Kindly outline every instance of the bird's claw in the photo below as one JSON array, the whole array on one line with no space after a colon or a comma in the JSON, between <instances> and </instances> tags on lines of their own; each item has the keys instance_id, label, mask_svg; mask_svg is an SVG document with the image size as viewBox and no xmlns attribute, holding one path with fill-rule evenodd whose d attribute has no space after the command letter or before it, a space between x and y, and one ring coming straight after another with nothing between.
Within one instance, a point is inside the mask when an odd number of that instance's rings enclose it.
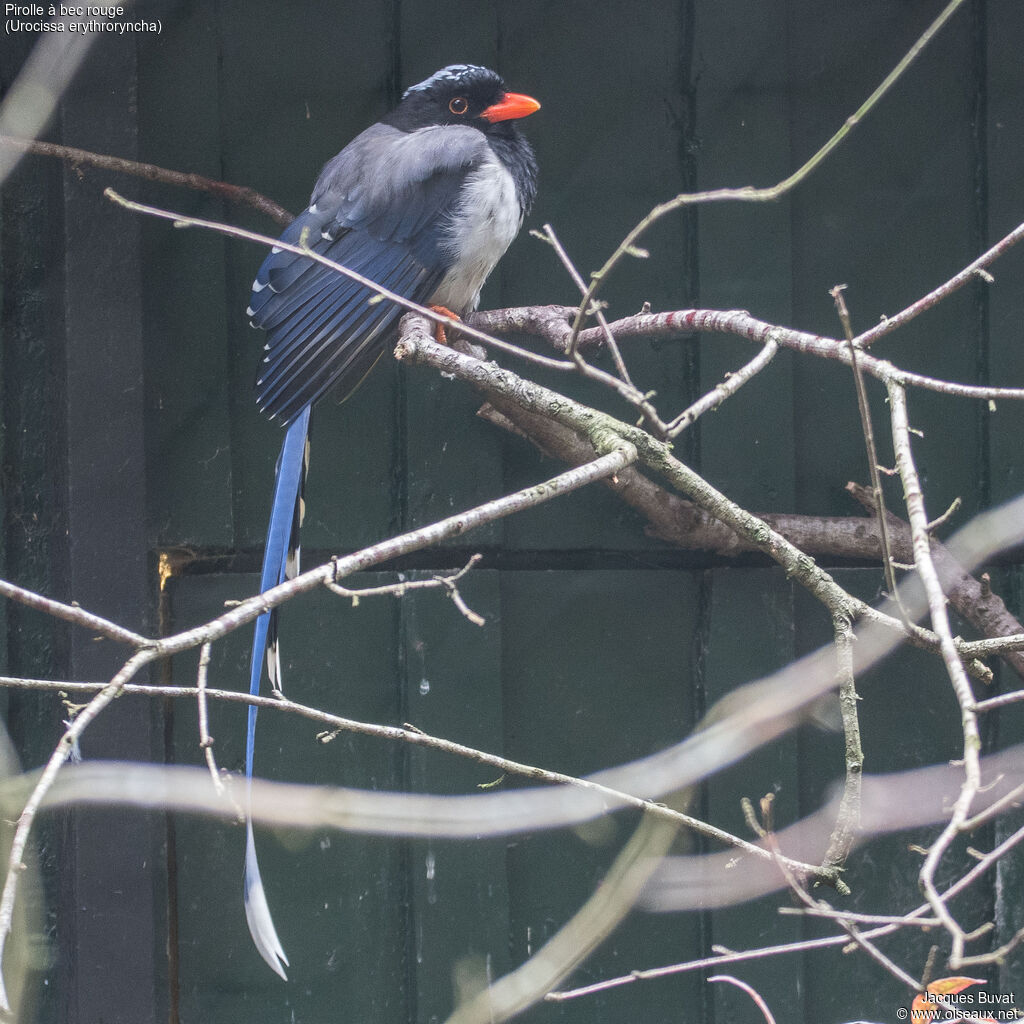
<instances>
[{"instance_id":1,"label":"bird's claw","mask_svg":"<svg viewBox=\"0 0 1024 1024\"><path fill-rule=\"evenodd\" d=\"M438 305L433 305L429 308L436 313L450 318L453 320L461 322L461 317L451 310L446 307ZM445 326L443 323L435 321L435 339L439 344L446 345L448 344Z\"/></svg>"}]
</instances>

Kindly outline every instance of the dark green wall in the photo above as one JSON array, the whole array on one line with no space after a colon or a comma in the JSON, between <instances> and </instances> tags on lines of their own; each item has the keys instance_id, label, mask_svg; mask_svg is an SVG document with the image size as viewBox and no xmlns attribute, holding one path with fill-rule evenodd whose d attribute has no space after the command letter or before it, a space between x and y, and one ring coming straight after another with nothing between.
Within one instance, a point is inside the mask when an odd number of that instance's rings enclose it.
<instances>
[{"instance_id":1,"label":"dark green wall","mask_svg":"<svg viewBox=\"0 0 1024 1024\"><path fill-rule=\"evenodd\" d=\"M527 228L550 223L586 274L655 203L688 188L774 183L810 155L875 87L941 8L935 2L758 0L283 3L141 3L163 26L160 36L102 37L48 132L53 140L251 186L298 212L322 164L414 82L453 60L490 64L544 105L524 126L541 161L541 194ZM191 626L254 591L280 429L260 419L251 397L261 341L243 315L260 249L128 214L100 198L105 185L155 204L276 234L268 218L197 193L27 158L4 188L2 212L3 574L137 628L158 631L156 555L184 551L188 569L170 583L163 629ZM613 858L632 824L464 844L260 833L264 878L292 968L287 986L268 971L249 943L241 907L242 829L183 817L69 814L43 825L48 930L40 946L41 1019L211 1022L247 1020L440 1022L451 1009L453 968L483 962L494 977L519 963L573 913ZM717 697L829 639L826 614L768 565L683 555L644 537L642 522L596 487L403 563L408 572L455 568L475 549L487 555L464 594L488 625L477 629L437 594L349 603L316 593L281 617L288 695L356 719L401 723L563 772L584 773L671 745ZM665 221L646 240L652 258L622 267L603 293L616 317L641 308L744 308L767 320L838 334L828 288L844 281L855 327L865 328L940 283L1022 219L1024 8L1012 0L970 0L885 101L815 176L784 200L766 206L716 206ZM474 396L425 370L384 362L351 401L318 407L303 545L307 565L544 478L557 468L476 417ZM716 486L752 510L854 515L844 483L867 480L852 384L840 367L787 354L677 446ZM930 514L963 497L959 521L1022 490L1024 410L912 393L910 405ZM904 366L953 380L1023 382L1024 254L997 263L993 288L971 287L881 344L880 353ZM311 724L263 713L257 771L278 779L462 793L494 779L475 766L358 737L318 744ZM934 661L907 653L860 681L868 772L954 758L959 727L948 686ZM816 934L769 899L716 914L632 917L573 981L585 982L705 954L714 943L742 949ZM866 958L829 953L737 967L784 1021L890 1020L907 995ZM840 737L806 728L714 779L701 798L708 818L745 835L738 799L774 790L782 823L814 809L843 766ZM745 997L689 974L529 1012L529 1022L739 1022L755 1019ZM753 354L746 342L720 337L628 345L633 377L670 409L707 389ZM86 756L200 761L193 708L123 700L87 733ZM10 673L103 679L121 653L12 606L0 610ZM882 913L916 905L914 834L871 844L850 862L851 908ZM524 232L486 288L485 306L573 302L576 293L548 247ZM38 765L61 733L59 701L11 693L7 719L27 765ZM240 709L215 707L211 727L221 765L241 769L244 721ZM215 648L211 685L244 688L248 637L241 633ZM1006 937L1020 922L1019 902L989 886L978 910L997 914ZM1 84L8 87L28 50L25 37L0 36ZM880 572L848 564L838 578L867 600L878 595ZM916 935L886 951L919 973L928 939ZM1010 559L996 580L1019 610L1019 570ZM183 656L164 677L189 683L196 658ZM1021 736L1012 708L989 742ZM992 982L1021 991L1020 961ZM887 444L886 405L873 392L880 442ZM573 383L572 394L605 403L602 393ZM1007 867L1001 892L1012 890L1021 868Z\"/></svg>"}]
</instances>

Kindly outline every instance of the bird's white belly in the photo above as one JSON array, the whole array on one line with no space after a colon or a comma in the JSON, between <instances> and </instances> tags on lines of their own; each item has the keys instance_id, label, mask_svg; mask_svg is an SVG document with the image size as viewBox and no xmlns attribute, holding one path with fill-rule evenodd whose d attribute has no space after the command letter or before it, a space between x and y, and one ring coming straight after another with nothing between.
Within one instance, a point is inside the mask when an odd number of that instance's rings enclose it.
<instances>
[{"instance_id":1,"label":"bird's white belly","mask_svg":"<svg viewBox=\"0 0 1024 1024\"><path fill-rule=\"evenodd\" d=\"M448 244L455 259L454 265L445 275L431 299L431 304L440 305L460 314L476 309L483 284L517 234L522 222L522 213L512 176L495 156L469 175L464 187L462 200L448 227Z\"/></svg>"}]
</instances>

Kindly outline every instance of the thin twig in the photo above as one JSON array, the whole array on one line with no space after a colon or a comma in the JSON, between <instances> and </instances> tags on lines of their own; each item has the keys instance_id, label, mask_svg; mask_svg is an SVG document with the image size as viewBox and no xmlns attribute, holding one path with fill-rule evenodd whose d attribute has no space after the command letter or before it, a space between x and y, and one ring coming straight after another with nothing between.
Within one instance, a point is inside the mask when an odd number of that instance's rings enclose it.
<instances>
[{"instance_id":1,"label":"thin twig","mask_svg":"<svg viewBox=\"0 0 1024 1024\"><path fill-rule=\"evenodd\" d=\"M1011 936L1011 938L997 948L982 954L961 957L957 964L961 968L977 966L986 966L994 964L1001 965L1005 963L1010 954L1024 943L1024 926Z\"/></svg>"},{"instance_id":2,"label":"thin twig","mask_svg":"<svg viewBox=\"0 0 1024 1024\"><path fill-rule=\"evenodd\" d=\"M909 624L909 618L899 598L890 542L888 535L885 504L871 414L857 348L853 341L853 331L850 317L843 293L846 285L837 285L830 290L844 331L850 358L850 363L868 464L868 469L875 500L880 539L882 547L882 566L888 595L896 602L905 623Z\"/></svg>"},{"instance_id":3,"label":"thin twig","mask_svg":"<svg viewBox=\"0 0 1024 1024\"><path fill-rule=\"evenodd\" d=\"M970 833L1009 809L1017 809L1024 805L1024 783L1004 795L995 802L976 815L965 820L961 826L961 832Z\"/></svg>"},{"instance_id":4,"label":"thin twig","mask_svg":"<svg viewBox=\"0 0 1024 1024\"><path fill-rule=\"evenodd\" d=\"M799 941L742 951L720 952L713 956L654 968L636 969L628 974L606 979L574 989L550 992L545 997L546 1001L562 1002L592 995L640 981L654 980L678 974L717 968L724 965L747 962L795 953L801 953L847 945L851 939L845 934ZM864 934L869 938L880 937L896 931L896 926L886 926Z\"/></svg>"},{"instance_id":5,"label":"thin twig","mask_svg":"<svg viewBox=\"0 0 1024 1024\"><path fill-rule=\"evenodd\" d=\"M762 996L748 983L730 975L716 975L708 978L709 983L722 982L731 984L745 992L752 1000L761 1012L767 1024L775 1024L775 1020Z\"/></svg>"},{"instance_id":6,"label":"thin twig","mask_svg":"<svg viewBox=\"0 0 1024 1024\"><path fill-rule=\"evenodd\" d=\"M542 232L530 232L535 236L547 242L552 246L558 257L581 293L585 293L587 286L582 276L564 248L550 224L545 224ZM593 311L604 339L604 344L611 354L618 373L624 383L634 386L616 341L602 310L599 308ZM579 356L578 346L573 346L567 353L575 361Z\"/></svg>"},{"instance_id":7,"label":"thin twig","mask_svg":"<svg viewBox=\"0 0 1024 1024\"><path fill-rule=\"evenodd\" d=\"M962 498L958 495L950 504L946 511L935 519L930 521L928 525L928 532L933 535L950 521L960 509L963 503Z\"/></svg>"},{"instance_id":8,"label":"thin twig","mask_svg":"<svg viewBox=\"0 0 1024 1024\"><path fill-rule=\"evenodd\" d=\"M213 751L214 741L209 732L207 699L208 689L207 685L209 664L211 655L211 645L207 643L201 647L197 675L196 695L197 699L199 740L215 789L219 795L227 797L228 795L220 774ZM239 820L244 820L245 814L240 805L237 805Z\"/></svg>"},{"instance_id":9,"label":"thin twig","mask_svg":"<svg viewBox=\"0 0 1024 1024\"><path fill-rule=\"evenodd\" d=\"M0 595L32 608L104 636L114 641L138 648L148 645L152 642L145 637L97 615L86 611L74 604L67 604L48 598L4 580L0 580Z\"/></svg>"},{"instance_id":10,"label":"thin twig","mask_svg":"<svg viewBox=\"0 0 1024 1024\"><path fill-rule=\"evenodd\" d=\"M347 588L330 579L323 581L326 587L339 596L351 599L355 604L363 597L382 596L386 595L401 597L413 590L442 588L463 616L474 625L481 626L485 625L485 619L467 606L456 584L481 560L482 555L474 554L463 568L445 575L435 575L429 579L417 580L400 580L396 583L364 588Z\"/></svg>"},{"instance_id":11,"label":"thin twig","mask_svg":"<svg viewBox=\"0 0 1024 1024\"><path fill-rule=\"evenodd\" d=\"M1024 701L1024 690L1019 690L991 698L972 704L971 709L976 713L987 712L1007 705ZM1005 640L1012 643L1016 649L1017 644L1024 645L1024 637L1018 636L1005 638ZM978 641L977 644L990 643L987 641Z\"/></svg>"},{"instance_id":12,"label":"thin twig","mask_svg":"<svg viewBox=\"0 0 1024 1024\"><path fill-rule=\"evenodd\" d=\"M640 409L646 422L658 437L667 437L667 427L650 401L650 397L639 390L633 383L614 336L601 309L596 307L591 311L597 320L603 343L612 355L618 378L608 374L587 362L576 342L578 334L570 333L566 348L567 353L581 375L604 384ZM545 224L543 232L531 232L537 237L551 245L581 293L586 294L587 285L549 224Z\"/></svg>"},{"instance_id":13,"label":"thin twig","mask_svg":"<svg viewBox=\"0 0 1024 1024\"><path fill-rule=\"evenodd\" d=\"M940 636L942 655L960 708L963 743L964 782L954 804L949 822L929 849L919 873L922 890L935 914L952 937L950 967L956 970L963 955L965 932L949 911L935 884L935 872L944 854L960 831L981 784L979 758L981 743L976 716L973 710L974 698L952 635L944 595L932 560L923 495L913 458L910 441L910 430L904 388L890 382L889 391L894 449L904 492L914 544L915 564L925 587L933 630Z\"/></svg>"},{"instance_id":14,"label":"thin twig","mask_svg":"<svg viewBox=\"0 0 1024 1024\"><path fill-rule=\"evenodd\" d=\"M912 926L928 929L940 924L939 919L926 917L914 918L909 915L889 915L860 913L827 907L792 907L782 906L778 908L778 913L784 916L803 916L834 920L846 920L856 924Z\"/></svg>"},{"instance_id":15,"label":"thin twig","mask_svg":"<svg viewBox=\"0 0 1024 1024\"><path fill-rule=\"evenodd\" d=\"M194 227L253 242L268 248L287 251L321 264L355 281L388 301L426 317L433 322L458 331L484 344L550 369L572 372L576 368L574 362L548 358L495 338L462 321L457 321L430 308L422 306L380 285L363 275L316 252L307 246L293 245L282 240L222 223L185 215L172 211L129 200L108 187L103 193L107 198L128 210L170 221L178 228Z\"/></svg>"},{"instance_id":16,"label":"thin twig","mask_svg":"<svg viewBox=\"0 0 1024 1024\"><path fill-rule=\"evenodd\" d=\"M667 436L672 439L690 426L703 414L716 408L764 369L774 358L778 351L778 343L770 337L756 356L740 369L729 374L713 389L691 405L668 424Z\"/></svg>"},{"instance_id":17,"label":"thin twig","mask_svg":"<svg viewBox=\"0 0 1024 1024\"><path fill-rule=\"evenodd\" d=\"M851 357L845 342L813 333L762 321L744 310L683 309L668 312L636 314L611 323L609 327L617 338L683 337L704 333L736 335L762 346L772 339L782 348L835 361L848 366ZM571 332L566 321L565 306L514 308L475 314L468 318L470 323L483 326L493 333L524 333L543 338L559 351L564 351ZM952 396L990 401L1024 400L1024 388L1014 388L970 385L940 379L904 370L866 351L859 351L859 362L864 372L883 382L893 380L901 384ZM601 342L603 335L598 327L581 333L580 344ZM570 361L555 361L561 370L574 368Z\"/></svg>"},{"instance_id":18,"label":"thin twig","mask_svg":"<svg viewBox=\"0 0 1024 1024\"><path fill-rule=\"evenodd\" d=\"M853 630L849 618L839 615L833 617L834 644L836 649L839 698L844 734L844 786L837 817L823 862L826 868L842 868L854 844L859 827L864 758L861 743L852 647L854 640Z\"/></svg>"},{"instance_id":19,"label":"thin twig","mask_svg":"<svg viewBox=\"0 0 1024 1024\"><path fill-rule=\"evenodd\" d=\"M894 316L887 317L878 325L856 337L855 342L859 348L866 349L881 337L885 336L934 306L960 288L972 281L986 279L979 273L1024 238L1024 224L1020 224L970 264L948 280Z\"/></svg>"},{"instance_id":20,"label":"thin twig","mask_svg":"<svg viewBox=\"0 0 1024 1024\"><path fill-rule=\"evenodd\" d=\"M879 949L875 943L852 923L839 917L836 922L848 935L850 939L872 959L899 980L915 991L920 991L922 987L920 981L911 976ZM814 899L793 872L780 859L779 868L785 876L791 890L808 908L821 909L832 909L825 901ZM774 833L768 836L768 846L777 856L781 855Z\"/></svg>"},{"instance_id":21,"label":"thin twig","mask_svg":"<svg viewBox=\"0 0 1024 1024\"><path fill-rule=\"evenodd\" d=\"M154 165L92 152L82 149L35 140L22 139L0 134L0 144L33 154L61 159L75 167L86 166L203 192L234 202L251 206L283 226L289 225L295 216L269 198L246 186L238 186L197 174L181 172Z\"/></svg>"}]
</instances>

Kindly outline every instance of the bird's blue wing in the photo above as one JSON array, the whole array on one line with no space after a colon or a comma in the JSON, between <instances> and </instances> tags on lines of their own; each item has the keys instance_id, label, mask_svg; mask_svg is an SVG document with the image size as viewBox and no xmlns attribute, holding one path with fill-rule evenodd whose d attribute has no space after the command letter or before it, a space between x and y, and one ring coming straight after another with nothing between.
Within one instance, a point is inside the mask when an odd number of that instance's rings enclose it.
<instances>
[{"instance_id":1,"label":"bird's blue wing","mask_svg":"<svg viewBox=\"0 0 1024 1024\"><path fill-rule=\"evenodd\" d=\"M483 136L476 130L450 126L410 134L380 124L363 133L325 167L310 205L282 235L284 242L306 247L417 303L428 301L455 258L448 232L459 205L462 185L486 152ZM300 254L278 249L268 255L254 283L249 313L252 324L267 331L266 355L257 380L257 402L267 414L289 422L301 409L336 388L342 395L355 389L383 351L403 310L370 289Z\"/></svg>"},{"instance_id":2,"label":"bird's blue wing","mask_svg":"<svg viewBox=\"0 0 1024 1024\"><path fill-rule=\"evenodd\" d=\"M267 353L257 381L257 402L266 413L288 421L302 408L334 389L349 392L360 382L382 352L403 309L389 301L375 301L375 292L319 264L313 264L284 291L270 299L257 316L265 315L268 334ZM443 268L424 267L402 244L369 239L360 232L348 231L333 243L323 239L316 250L396 293L420 303L428 299L441 279ZM266 291L274 288L272 275Z\"/></svg>"}]
</instances>

